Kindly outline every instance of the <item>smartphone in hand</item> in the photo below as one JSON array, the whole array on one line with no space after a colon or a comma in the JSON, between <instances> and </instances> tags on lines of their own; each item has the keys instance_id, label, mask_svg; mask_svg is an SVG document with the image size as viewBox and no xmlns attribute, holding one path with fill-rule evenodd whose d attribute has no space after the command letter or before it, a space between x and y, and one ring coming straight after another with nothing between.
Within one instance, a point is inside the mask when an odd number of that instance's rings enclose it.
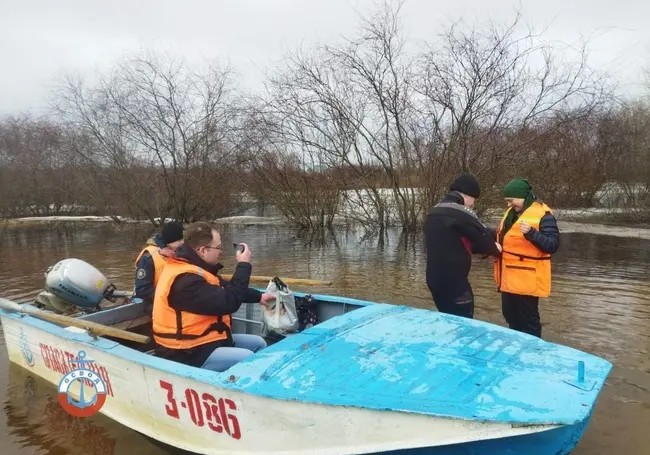
<instances>
[{"instance_id":1,"label":"smartphone in hand","mask_svg":"<svg viewBox=\"0 0 650 455\"><path fill-rule=\"evenodd\" d=\"M233 243L233 248L234 246L235 251L239 251L243 253L245 249L246 248L242 245L237 243Z\"/></svg>"}]
</instances>

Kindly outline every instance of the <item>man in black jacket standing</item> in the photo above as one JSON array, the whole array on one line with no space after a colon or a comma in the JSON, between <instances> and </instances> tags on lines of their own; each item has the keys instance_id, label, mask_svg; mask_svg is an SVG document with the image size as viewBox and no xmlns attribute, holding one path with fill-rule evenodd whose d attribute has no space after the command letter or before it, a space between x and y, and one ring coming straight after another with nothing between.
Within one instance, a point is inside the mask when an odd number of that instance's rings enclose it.
<instances>
[{"instance_id":1,"label":"man in black jacket standing","mask_svg":"<svg viewBox=\"0 0 650 455\"><path fill-rule=\"evenodd\" d=\"M491 231L482 224L474 212L470 209L480 194L479 182L470 174L462 174L450 185L449 192L437 205L431 208L428 214L425 227L425 241L427 257L426 280L435 304L439 311L473 319L474 309L474 297L468 278L471 267L471 254L479 254L499 256L501 246L495 242Z\"/></svg>"}]
</instances>

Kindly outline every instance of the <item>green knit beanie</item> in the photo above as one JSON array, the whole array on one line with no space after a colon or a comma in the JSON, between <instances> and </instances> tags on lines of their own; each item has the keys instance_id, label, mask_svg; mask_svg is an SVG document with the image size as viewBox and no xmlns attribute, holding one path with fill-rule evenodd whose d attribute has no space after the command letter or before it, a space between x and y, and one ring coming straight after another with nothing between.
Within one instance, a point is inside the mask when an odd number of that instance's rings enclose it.
<instances>
[{"instance_id":1,"label":"green knit beanie","mask_svg":"<svg viewBox=\"0 0 650 455\"><path fill-rule=\"evenodd\" d=\"M504 198L517 198L526 199L532 189L532 188L526 179L513 179L505 186L504 191Z\"/></svg>"}]
</instances>

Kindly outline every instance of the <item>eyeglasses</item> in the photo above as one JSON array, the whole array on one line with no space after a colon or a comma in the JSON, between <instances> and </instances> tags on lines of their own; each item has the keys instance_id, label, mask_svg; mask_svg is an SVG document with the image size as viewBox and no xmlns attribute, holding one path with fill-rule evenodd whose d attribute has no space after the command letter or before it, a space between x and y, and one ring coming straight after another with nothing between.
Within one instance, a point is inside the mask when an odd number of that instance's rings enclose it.
<instances>
[{"instance_id":1,"label":"eyeglasses","mask_svg":"<svg viewBox=\"0 0 650 455\"><path fill-rule=\"evenodd\" d=\"M222 245L214 246L207 245L203 245L205 248L210 249L222 250L223 249Z\"/></svg>"}]
</instances>

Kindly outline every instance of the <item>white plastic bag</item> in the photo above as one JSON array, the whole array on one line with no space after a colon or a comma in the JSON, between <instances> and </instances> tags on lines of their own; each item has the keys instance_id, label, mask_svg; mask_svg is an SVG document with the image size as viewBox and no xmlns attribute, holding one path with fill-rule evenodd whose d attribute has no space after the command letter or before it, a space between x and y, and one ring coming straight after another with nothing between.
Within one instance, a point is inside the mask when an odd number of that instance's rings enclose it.
<instances>
[{"instance_id":1,"label":"white plastic bag","mask_svg":"<svg viewBox=\"0 0 650 455\"><path fill-rule=\"evenodd\" d=\"M281 281L278 277L274 277L269 283L267 287L266 292L275 296L276 300L269 302L269 308L262 308L261 326L262 336L277 335L284 336L290 333L295 333L299 331L299 322L294 295L289 289L287 285Z\"/></svg>"}]
</instances>

